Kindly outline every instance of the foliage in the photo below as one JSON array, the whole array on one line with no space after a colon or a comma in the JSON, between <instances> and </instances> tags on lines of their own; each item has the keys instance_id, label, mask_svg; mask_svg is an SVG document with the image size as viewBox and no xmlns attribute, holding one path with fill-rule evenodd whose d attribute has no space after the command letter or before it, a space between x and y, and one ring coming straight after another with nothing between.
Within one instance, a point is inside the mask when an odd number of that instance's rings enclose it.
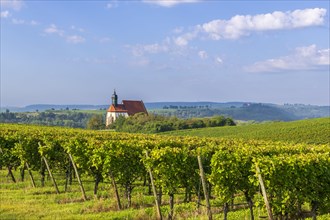
<instances>
[{"instance_id":1,"label":"foliage","mask_svg":"<svg viewBox=\"0 0 330 220\"><path fill-rule=\"evenodd\" d=\"M158 149L158 148L153 149L149 154L149 156L144 161L146 167L151 168L154 174L156 181L157 185L161 187L163 192L167 194L172 194L177 193L178 188L185 188L192 189L196 184L199 180L198 175L198 166L196 157L186 148L177 143L168 143L167 146Z\"/></svg>"},{"instance_id":2,"label":"foliage","mask_svg":"<svg viewBox=\"0 0 330 220\"><path fill-rule=\"evenodd\" d=\"M234 138L241 138L247 140L258 140L281 141L300 143L323 144L330 143L330 118L320 118L318 119L311 119L289 122L271 122L259 124L242 125L238 126L230 127L208 128L187 130L183 131L167 132L162 134L168 135L189 136L211 137Z\"/></svg>"},{"instance_id":3,"label":"foliage","mask_svg":"<svg viewBox=\"0 0 330 220\"><path fill-rule=\"evenodd\" d=\"M328 202L330 198L330 172L329 168L330 162L330 151L326 152L299 154L293 156L285 153L273 157L267 156L254 159L255 161L260 167L263 176L266 180L266 186L273 209L274 215L286 215L293 219L295 218L301 209L302 204L308 203L313 208L321 210L330 210L330 203Z\"/></svg>"},{"instance_id":4,"label":"foliage","mask_svg":"<svg viewBox=\"0 0 330 220\"><path fill-rule=\"evenodd\" d=\"M67 167L67 154L71 154L80 172L88 177L97 175L101 173L104 178L111 178L125 188L128 203L130 204L131 193L137 180L145 178L147 169L154 173L156 185L171 197L183 188L188 192L192 191L199 180L198 174L197 155L202 157L208 182L212 184L214 194L220 202L227 203L233 197L242 192L250 203L259 194L258 189L259 181L257 177L256 166L260 167L262 177L265 183L273 213L280 218L284 216L294 218L302 214L302 205L306 204L313 213L318 213L328 212L330 205L330 153L330 147L328 143L321 145L300 143L302 144L255 140L246 140L234 138L226 139L221 139L190 137L180 137L122 133L48 127L0 124L0 132L1 150L6 153L2 155L2 166L18 166L25 163L34 164L32 155L37 152L48 159L52 169L58 172L64 172L63 168ZM40 169L36 166L30 169L37 171ZM259 207L264 208L263 203ZM199 192L195 188L195 193Z\"/></svg>"},{"instance_id":5,"label":"foliage","mask_svg":"<svg viewBox=\"0 0 330 220\"><path fill-rule=\"evenodd\" d=\"M97 130L104 129L105 127L105 123L103 119L103 116L101 115L94 115L88 120L87 125L87 129Z\"/></svg>"},{"instance_id":6,"label":"foliage","mask_svg":"<svg viewBox=\"0 0 330 220\"><path fill-rule=\"evenodd\" d=\"M188 129L197 128L211 127L226 126L233 126L235 125L234 121L230 118L226 118L222 116L215 116L211 118L199 118L183 119L179 119L175 117L166 117L153 114L149 114L139 113L127 118L123 117L120 117L108 127L117 131L125 132L140 133L158 133L168 131Z\"/></svg>"},{"instance_id":7,"label":"foliage","mask_svg":"<svg viewBox=\"0 0 330 220\"><path fill-rule=\"evenodd\" d=\"M89 119L95 115L100 115L98 114L93 114L81 112L69 111L47 111L43 112L30 112L20 113L4 112L0 113L0 123L9 123L32 124L43 125L58 126L78 128L85 128Z\"/></svg>"},{"instance_id":8,"label":"foliage","mask_svg":"<svg viewBox=\"0 0 330 220\"><path fill-rule=\"evenodd\" d=\"M213 185L215 185L215 191L223 203L229 203L232 199L233 195L240 193L243 193L250 198L254 196L258 189L249 179L256 173L251 169L253 166L252 156L248 152L250 148L243 148L241 149L232 149L217 151L212 157L211 165L212 171L210 176L210 180ZM230 170L230 172L227 171Z\"/></svg>"}]
</instances>

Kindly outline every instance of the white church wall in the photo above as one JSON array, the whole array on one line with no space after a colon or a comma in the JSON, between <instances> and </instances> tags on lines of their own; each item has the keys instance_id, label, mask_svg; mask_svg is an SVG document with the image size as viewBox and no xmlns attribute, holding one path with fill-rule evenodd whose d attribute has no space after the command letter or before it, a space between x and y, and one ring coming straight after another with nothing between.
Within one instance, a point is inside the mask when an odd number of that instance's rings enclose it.
<instances>
[{"instance_id":1,"label":"white church wall","mask_svg":"<svg viewBox=\"0 0 330 220\"><path fill-rule=\"evenodd\" d=\"M124 112L107 112L106 119L106 126L107 126L114 122L117 118L121 116L128 117L128 113Z\"/></svg>"}]
</instances>

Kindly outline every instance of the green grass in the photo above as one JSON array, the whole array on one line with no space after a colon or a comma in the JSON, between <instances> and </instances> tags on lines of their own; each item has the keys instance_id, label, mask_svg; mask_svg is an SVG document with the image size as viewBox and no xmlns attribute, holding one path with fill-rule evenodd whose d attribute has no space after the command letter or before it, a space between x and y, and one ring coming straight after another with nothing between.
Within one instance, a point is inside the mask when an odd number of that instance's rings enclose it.
<instances>
[{"instance_id":1,"label":"green grass","mask_svg":"<svg viewBox=\"0 0 330 220\"><path fill-rule=\"evenodd\" d=\"M33 188L27 178L25 182L12 183L10 179L6 175L6 171L1 170L0 175L1 180L0 193L1 202L0 209L0 219L134 219L153 219L153 213L152 200L151 196L146 196L144 201L149 202L148 206L144 207L142 202L140 202L142 208L133 208L120 211L117 210L112 190L109 184L101 183L98 194L99 198L94 198L93 193L93 183L89 182L85 182L84 186L88 197L88 201L83 201L79 186L75 183L69 187L68 192L64 193L64 181L57 180L61 194L56 194L54 189L50 180L47 181L45 187L41 187ZM138 190L134 196L138 199ZM15 176L19 176L16 171ZM37 172L34 176L37 177ZM126 204L123 199L123 204Z\"/></svg>"},{"instance_id":2,"label":"green grass","mask_svg":"<svg viewBox=\"0 0 330 220\"><path fill-rule=\"evenodd\" d=\"M167 132L161 134L167 135L188 136L213 137L230 138L255 139L260 140L280 141L284 141L298 143L323 144L327 144L330 143L330 118L319 118L315 119L310 119L297 121L287 122L271 122L260 124L254 124L244 125L229 127L218 127L195 129L184 130Z\"/></svg>"},{"instance_id":3,"label":"green grass","mask_svg":"<svg viewBox=\"0 0 330 220\"><path fill-rule=\"evenodd\" d=\"M130 209L117 210L112 188L109 183L101 183L99 187L98 198L94 198L93 193L93 183L84 178L84 186L88 197L88 201L83 201L79 187L75 181L68 189L68 192L64 192L64 182L59 175L55 175L57 179L58 184L61 194L56 194L54 189L50 180L46 180L46 186L41 187L37 179L38 175L34 172L37 184L37 188L32 187L27 175L25 182L12 183L10 177L6 177L7 173L5 170L0 170L0 220L25 219L94 219L134 219L138 220L151 219L156 219L156 215L153 197L147 193L146 187L138 186L133 190L132 205ZM185 203L183 203L183 194L175 195L175 206L174 214L175 219L179 219L204 220L208 219L206 214L205 207L201 206L198 210L195 202ZM248 208L241 208L228 213L228 220L244 219L248 220L250 214ZM221 211L221 205L215 200L211 200L213 216L214 219L223 219L223 214ZM166 220L169 211L168 197L164 195L161 210ZM254 211L255 219L263 219L259 216L266 216L265 211L255 206ZM330 219L330 214L318 216L318 220L323 220ZM121 188L120 193L122 200L122 206L127 205ZM243 198L237 197L234 201L239 203L244 202ZM14 174L17 178L19 173L15 170Z\"/></svg>"},{"instance_id":4,"label":"green grass","mask_svg":"<svg viewBox=\"0 0 330 220\"><path fill-rule=\"evenodd\" d=\"M97 114L105 114L106 112L106 110L101 110L97 109L95 110L54 110L49 112L51 112L61 114L79 113Z\"/></svg>"},{"instance_id":5,"label":"green grass","mask_svg":"<svg viewBox=\"0 0 330 220\"><path fill-rule=\"evenodd\" d=\"M71 110L71 112L79 112L83 113L98 114L104 114L105 115L106 114L106 110Z\"/></svg>"}]
</instances>

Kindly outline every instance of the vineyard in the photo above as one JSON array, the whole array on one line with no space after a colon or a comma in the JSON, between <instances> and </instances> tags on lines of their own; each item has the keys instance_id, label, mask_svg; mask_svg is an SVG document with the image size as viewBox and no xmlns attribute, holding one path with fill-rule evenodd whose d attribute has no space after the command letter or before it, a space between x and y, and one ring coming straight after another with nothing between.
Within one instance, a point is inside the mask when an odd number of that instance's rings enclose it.
<instances>
[{"instance_id":1,"label":"vineyard","mask_svg":"<svg viewBox=\"0 0 330 220\"><path fill-rule=\"evenodd\" d=\"M310 119L288 122L272 122L257 124L246 125L222 128L223 127L209 128L197 129L193 129L181 131L170 132L166 132L166 135L187 136L215 137L230 138L241 138L247 140L251 139L258 140L281 141L296 143L322 144L326 144L330 143L330 117L324 118Z\"/></svg>"},{"instance_id":2,"label":"vineyard","mask_svg":"<svg viewBox=\"0 0 330 220\"><path fill-rule=\"evenodd\" d=\"M180 137L119 133L103 131L92 131L51 127L0 124L0 165L12 182L18 187L27 172L31 186L27 191L41 189L51 183L53 190L46 193L60 195L70 195L73 185L79 189L80 195L74 194L77 198L69 198L74 202L82 203L106 201L115 201L115 206L100 211L145 209L150 210L142 216L117 217L127 219L176 219L180 218L231 219L238 219L242 217L230 218L232 213L248 210L247 219L303 219L309 217L315 219L330 217L330 148L328 139L316 142L321 144L293 143L256 140L246 140L235 138L224 138ZM11 213L1 205L0 219L19 218ZM195 210L194 214L179 214L181 205L186 203L190 210ZM137 202L144 196L150 199L141 203ZM84 218L83 214L79 214L74 218ZM92 190L88 191L92 183ZM99 211L95 211L99 218Z\"/></svg>"}]
</instances>

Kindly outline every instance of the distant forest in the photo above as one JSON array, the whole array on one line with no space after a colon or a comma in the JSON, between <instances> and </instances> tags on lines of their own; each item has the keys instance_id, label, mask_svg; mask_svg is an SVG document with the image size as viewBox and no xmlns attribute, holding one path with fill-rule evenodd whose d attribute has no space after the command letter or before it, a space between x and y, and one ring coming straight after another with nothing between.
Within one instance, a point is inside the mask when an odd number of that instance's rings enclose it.
<instances>
[{"instance_id":1,"label":"distant forest","mask_svg":"<svg viewBox=\"0 0 330 220\"><path fill-rule=\"evenodd\" d=\"M182 119L195 119L194 123L186 127L195 126L197 119L223 116L225 118L230 118L234 120L251 121L259 122L266 121L290 121L308 118L330 117L330 111L329 106L317 106L296 104L292 105L290 104L282 105L255 103L238 103L240 102L226 103L197 102L195 103L152 103L146 104L149 113L155 116L154 119L159 120L156 116L162 116L161 122L166 120L173 124L173 120ZM36 109L39 107L39 110L31 110L30 112L12 112L8 109L0 114L0 123L9 123L36 124L54 126L61 126L79 128L95 127L102 128L104 124L106 109L104 106L71 106L67 107L47 105L48 106L32 106L29 108ZM97 110L79 110L78 107L84 108L91 107L99 109ZM161 130L168 130L164 124L165 128L157 128ZM129 130L134 130L128 126L125 127ZM119 130L124 128L117 127ZM47 108L47 110L40 110ZM58 110L55 108L62 108Z\"/></svg>"},{"instance_id":2,"label":"distant forest","mask_svg":"<svg viewBox=\"0 0 330 220\"><path fill-rule=\"evenodd\" d=\"M169 117L174 116L180 118L187 118L198 117L196 118L210 117L218 115L222 115L226 117L230 117L236 120L240 120L249 121L251 120L260 122L263 121L290 121L309 118L330 117L330 110L329 106L323 106L301 105L297 104L293 105L288 104L284 105L264 104L260 103L244 103L236 104L228 105L225 107L214 107L211 105L183 106L177 105L167 105L160 109L151 110L150 112L154 113L158 115L168 116Z\"/></svg>"},{"instance_id":3,"label":"distant forest","mask_svg":"<svg viewBox=\"0 0 330 220\"><path fill-rule=\"evenodd\" d=\"M86 128L88 122L93 115L94 114L78 112L68 110L66 111L56 111L34 112L24 112L26 113L17 112L13 113L8 110L5 112L0 113L0 123L7 123L30 124L44 125L53 126L60 126L76 128Z\"/></svg>"}]
</instances>

